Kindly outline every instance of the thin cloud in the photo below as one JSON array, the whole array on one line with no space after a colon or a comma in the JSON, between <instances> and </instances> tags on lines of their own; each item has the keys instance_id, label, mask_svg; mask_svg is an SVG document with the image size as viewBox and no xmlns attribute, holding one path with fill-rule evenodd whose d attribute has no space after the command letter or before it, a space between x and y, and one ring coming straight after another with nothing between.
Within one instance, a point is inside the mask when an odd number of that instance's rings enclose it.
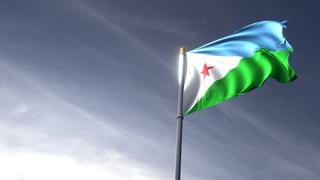
<instances>
[{"instance_id":1,"label":"thin cloud","mask_svg":"<svg viewBox=\"0 0 320 180\"><path fill-rule=\"evenodd\" d=\"M97 20L102 24L114 30L114 32L119 34L126 38L129 42L133 43L135 46L140 48L146 55L150 56L152 60L154 60L160 64L167 68L171 71L174 71L174 68L168 63L164 60L160 58L159 57L156 52L154 52L145 44L142 41L132 34L114 23L107 18L109 17L104 16L97 11L93 9L87 4L84 3L86 2L74 1L72 0L76 6L77 4L81 10L92 17L93 18Z\"/></svg>"},{"instance_id":2,"label":"thin cloud","mask_svg":"<svg viewBox=\"0 0 320 180\"><path fill-rule=\"evenodd\" d=\"M35 79L31 79L27 74L0 61L0 68L7 78L12 77L13 81L9 82L3 82L3 89L5 86L7 90L2 89L2 97L2 102L10 101L12 106L1 107L4 111L9 110L10 114L1 113L2 117L0 124L0 144L3 150L0 154L3 158L12 156L7 153L14 149L17 155L22 154L21 158L11 160L18 164L26 157L38 158L39 153L44 153L47 160L54 159L55 156L59 157L72 158L72 161L87 161L93 166L97 165L106 168L110 166L109 171L116 172L112 177L122 179L131 178L162 179L165 173L148 166L144 161L137 161L137 157L133 157L131 153L136 153L142 146L152 151L157 151L162 149L161 145L140 134L137 134L126 127L116 126L109 121L102 120L69 102L52 93ZM11 176L15 176L19 171L13 167ZM73 164L71 168L75 168L82 169L77 164ZM23 171L29 172L28 167L22 166ZM141 113L138 118L148 118ZM49 174L54 172L46 169L42 169L49 172ZM120 174L129 175L124 177L116 174ZM150 173L157 176L150 178ZM68 173L71 177L74 177L72 173ZM104 117L106 120L113 117ZM123 110L129 113L131 110ZM102 174L101 177L109 177ZM9 98L6 101L3 97ZM28 95L23 98L23 94ZM26 176L27 179L32 177ZM39 167L35 164L35 168Z\"/></svg>"}]
</instances>

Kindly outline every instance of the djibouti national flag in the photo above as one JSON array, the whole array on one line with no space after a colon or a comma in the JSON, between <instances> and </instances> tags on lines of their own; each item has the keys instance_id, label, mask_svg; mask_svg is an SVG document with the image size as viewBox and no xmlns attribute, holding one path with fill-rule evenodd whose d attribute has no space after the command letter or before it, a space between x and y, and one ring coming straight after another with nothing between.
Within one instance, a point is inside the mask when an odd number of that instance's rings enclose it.
<instances>
[{"instance_id":1,"label":"djibouti national flag","mask_svg":"<svg viewBox=\"0 0 320 180\"><path fill-rule=\"evenodd\" d=\"M186 72L184 80L183 105L183 110L184 114L188 114L199 111L208 107L213 106L259 87L263 85L266 80L271 77L282 83L286 83L296 79L296 75L294 71L290 66L288 62L289 53L293 52L293 48L284 37L282 31L285 27L285 22L267 21L261 21L245 27L237 31L230 35L207 44L187 52L186 55Z\"/></svg>"}]
</instances>

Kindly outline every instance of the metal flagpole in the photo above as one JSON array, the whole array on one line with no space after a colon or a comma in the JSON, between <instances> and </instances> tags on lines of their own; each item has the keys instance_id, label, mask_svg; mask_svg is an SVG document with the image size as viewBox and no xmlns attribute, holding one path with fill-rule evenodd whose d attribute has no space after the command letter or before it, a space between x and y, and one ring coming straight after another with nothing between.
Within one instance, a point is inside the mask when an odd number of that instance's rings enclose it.
<instances>
[{"instance_id":1,"label":"metal flagpole","mask_svg":"<svg viewBox=\"0 0 320 180\"><path fill-rule=\"evenodd\" d=\"M182 140L183 120L184 116L183 115L183 97L184 85L186 69L186 49L184 48L180 48L179 67L179 83L178 98L177 117L177 121L176 140L176 161L175 176L175 180L180 180L181 172L181 160Z\"/></svg>"}]
</instances>

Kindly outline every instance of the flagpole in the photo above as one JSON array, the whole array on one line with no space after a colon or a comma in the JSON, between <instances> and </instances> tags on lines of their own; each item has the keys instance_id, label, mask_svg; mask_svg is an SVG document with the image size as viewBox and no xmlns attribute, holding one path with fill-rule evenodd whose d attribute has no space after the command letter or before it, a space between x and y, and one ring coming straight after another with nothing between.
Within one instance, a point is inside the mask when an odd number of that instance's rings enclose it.
<instances>
[{"instance_id":1,"label":"flagpole","mask_svg":"<svg viewBox=\"0 0 320 180\"><path fill-rule=\"evenodd\" d=\"M183 120L184 119L183 112L183 96L184 86L186 67L186 49L184 48L180 48L179 68L179 83L178 98L177 117L177 121L176 140L176 159L175 176L175 180L180 180L181 174L181 158L182 144L182 140Z\"/></svg>"}]
</instances>

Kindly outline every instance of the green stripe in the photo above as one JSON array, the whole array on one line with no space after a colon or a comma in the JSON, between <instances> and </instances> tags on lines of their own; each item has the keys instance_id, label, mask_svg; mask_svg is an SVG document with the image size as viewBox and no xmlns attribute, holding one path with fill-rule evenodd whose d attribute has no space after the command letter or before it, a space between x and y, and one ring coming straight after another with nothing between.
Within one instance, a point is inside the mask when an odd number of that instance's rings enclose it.
<instances>
[{"instance_id":1,"label":"green stripe","mask_svg":"<svg viewBox=\"0 0 320 180\"><path fill-rule=\"evenodd\" d=\"M201 110L208 107L213 106L237 96L245 93L259 87L263 85L266 80L271 77L282 83L286 83L291 81L297 78L297 77L294 71L290 66L288 62L289 53L293 52L293 48L287 51L272 51L265 49L261 49L252 56L247 58L242 58L238 66L230 71L225 77L213 83L205 94L186 114L190 114Z\"/></svg>"}]
</instances>

